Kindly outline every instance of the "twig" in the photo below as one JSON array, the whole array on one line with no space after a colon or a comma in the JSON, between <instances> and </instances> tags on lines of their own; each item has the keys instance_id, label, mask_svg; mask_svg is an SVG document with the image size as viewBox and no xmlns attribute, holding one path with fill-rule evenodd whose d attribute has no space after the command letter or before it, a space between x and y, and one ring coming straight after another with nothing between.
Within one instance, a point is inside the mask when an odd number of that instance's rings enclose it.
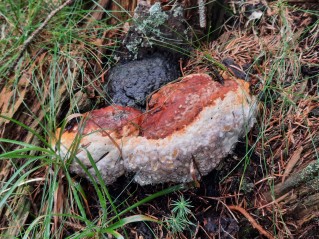
<instances>
[{"instance_id":1,"label":"twig","mask_svg":"<svg viewBox=\"0 0 319 239\"><path fill-rule=\"evenodd\" d=\"M301 146L299 146L295 151L292 156L287 165L283 174L282 181L283 182L285 181L286 177L290 174L294 167L300 159L301 154L303 150L303 147Z\"/></svg>"},{"instance_id":2,"label":"twig","mask_svg":"<svg viewBox=\"0 0 319 239\"><path fill-rule=\"evenodd\" d=\"M100 0L97 4L96 2L96 6L93 13L91 18L88 21L89 24L94 21L101 20L104 13L106 13L102 10L106 8L107 8L108 4L109 6L110 0ZM98 10L100 7L101 11Z\"/></svg>"},{"instance_id":3,"label":"twig","mask_svg":"<svg viewBox=\"0 0 319 239\"><path fill-rule=\"evenodd\" d=\"M206 28L206 13L205 0L198 0L198 4L199 18L200 27L202 28Z\"/></svg>"},{"instance_id":4,"label":"twig","mask_svg":"<svg viewBox=\"0 0 319 239\"><path fill-rule=\"evenodd\" d=\"M264 208L273 204L277 204L281 201L285 199L285 198L291 194L289 191L288 193L287 193L273 201L267 204L263 205L258 208L259 210Z\"/></svg>"},{"instance_id":5,"label":"twig","mask_svg":"<svg viewBox=\"0 0 319 239\"><path fill-rule=\"evenodd\" d=\"M272 235L261 227L247 211L243 208L238 206L232 205L227 207L231 210L234 210L239 212L246 217L248 221L252 224L252 226L256 229L263 235L269 239L274 239L273 235Z\"/></svg>"},{"instance_id":6,"label":"twig","mask_svg":"<svg viewBox=\"0 0 319 239\"><path fill-rule=\"evenodd\" d=\"M22 48L19 53L18 56L9 69L8 74L10 74L15 68L17 64L21 58L23 54L26 50L29 45L33 40L43 29L54 16L66 6L72 4L74 0L67 0L67 1L54 10L50 13L42 24L33 32L23 44Z\"/></svg>"}]
</instances>

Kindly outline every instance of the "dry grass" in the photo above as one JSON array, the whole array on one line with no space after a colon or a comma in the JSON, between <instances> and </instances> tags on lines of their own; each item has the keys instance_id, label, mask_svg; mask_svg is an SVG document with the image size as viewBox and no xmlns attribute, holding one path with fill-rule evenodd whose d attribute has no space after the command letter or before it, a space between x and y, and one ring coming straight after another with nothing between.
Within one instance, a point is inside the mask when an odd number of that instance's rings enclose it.
<instances>
[{"instance_id":1,"label":"dry grass","mask_svg":"<svg viewBox=\"0 0 319 239\"><path fill-rule=\"evenodd\" d=\"M310 226L304 227L304 225L315 225L316 214L310 217L297 220L291 217L294 213L293 208L296 201L279 198L274 202L266 205L264 196L265 192L273 190L275 184L282 182L303 169L310 163L319 159L319 117L318 113L319 97L318 79L319 69L319 35L318 12L313 12L302 10L280 3L271 3L259 21L248 24L242 8L236 8L240 15L232 21L232 25L224 25L225 32L215 41L197 51L184 70L186 74L192 72L211 72L211 67L226 58L234 59L235 63L248 73L248 77L252 87L252 91L259 97L259 113L256 126L249 137L249 144L258 156L263 177L253 176L254 190L253 202L249 203L250 199L240 189L234 194L230 193L232 182L236 177L230 175L221 185L222 197L233 197L232 203L253 213L258 211L259 216L253 216L262 222L267 217L273 230L268 230L279 238L290 238L294 233L306 235L316 226ZM238 173L237 177L245 178L245 169L244 172ZM311 189L308 194L316 194ZM213 60L208 59L207 55L212 56ZM244 186L241 179L240 187ZM249 154L246 158L250 162ZM298 200L302 200L302 194Z\"/></svg>"},{"instance_id":2,"label":"dry grass","mask_svg":"<svg viewBox=\"0 0 319 239\"><path fill-rule=\"evenodd\" d=\"M224 33L215 41L202 45L193 55L190 61L181 66L183 73L208 72L218 77L218 71L227 70L221 62L226 58L233 59L242 70L247 72L253 93L257 95L259 100L259 114L256 125L242 145L244 154L237 156L238 167L225 170L222 174L223 178L218 185L217 178L201 182L201 188L190 190L182 193L192 199L194 207L193 212L198 221L192 232L179 232L179 238L189 238L189 234L214 238L208 229L209 221L205 213L214 213L218 215L219 233L214 234L215 238L221 235L221 221L223 217L234 218L246 228L250 225L244 218L255 220L252 225L269 238L291 238L293 234L303 238L309 238L312 230L318 232L318 215L296 219L290 216L293 212L291 195L284 195L271 202L265 202L265 194L274 190L276 184L283 182L310 163L319 159L319 111L318 77L319 71L319 36L318 11L300 10L284 4L280 1L271 3L258 21L247 22L242 6L238 6L233 0L233 11L237 13L223 25ZM104 101L100 91L110 64L103 64L101 59L107 59L112 55L118 39L122 33L122 25L109 27L100 20L104 13L98 10L91 15L84 11L77 12L82 15L76 24L82 26L69 35L64 32L66 25L61 23L61 31L54 27L58 20L50 22L47 29L34 40L39 44L32 44L20 63L14 75L8 77L4 67L13 62L19 51L15 47L15 37L22 37L20 28L15 28L12 21L0 18L7 25L3 33L7 38L6 44L1 49L4 53L7 47L11 49L2 60L1 74L6 76L7 87L2 87L0 104L1 114L10 117L19 118L33 130L21 131L22 125L12 124L9 129L8 119L1 121L1 137L19 140L23 138L25 143L39 144L39 138L34 136L39 132L49 138L63 116L69 113L88 110ZM34 159L22 158L1 161L0 185L6 185L8 190L17 189L10 194L2 190L1 231L23 236L27 228L31 228L30 238L38 233L49 236L53 229L55 236L62 237L70 233L76 237L89 228L101 228L105 222L104 209L110 207L112 203L104 199L105 206L98 193L101 189L86 182L78 183L80 179L69 175L63 162L56 158L46 161L39 153L35 155L31 148ZM162 186L141 188L125 180L126 189L121 182L111 187L112 195L118 196L119 208L125 209L134 203L142 201L145 195L161 190ZM169 216L171 201L180 194L174 194L150 204L146 203L139 206L134 213L144 214L160 220ZM152 235L161 238L172 238L177 235L169 234L163 224L149 224L152 228ZM138 238L146 229L140 225L127 227L130 234ZM41 21L41 14L46 17L54 6L49 6L32 20L37 23ZM218 195L214 198L208 191L218 188ZM24 132L25 134L10 135L11 132ZM2 151L9 150L0 144ZM316 190L309 191L312 195L316 195ZM30 30L35 30L30 23ZM57 112L62 113L57 118ZM123 189L120 193L117 187ZM232 161L236 161L235 155Z\"/></svg>"}]
</instances>

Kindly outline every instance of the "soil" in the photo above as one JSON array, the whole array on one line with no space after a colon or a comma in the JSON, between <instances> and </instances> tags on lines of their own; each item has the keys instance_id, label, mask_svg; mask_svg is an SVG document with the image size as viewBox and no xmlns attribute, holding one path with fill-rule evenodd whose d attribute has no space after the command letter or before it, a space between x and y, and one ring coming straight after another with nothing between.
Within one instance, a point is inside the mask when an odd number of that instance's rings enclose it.
<instances>
[{"instance_id":1,"label":"soil","mask_svg":"<svg viewBox=\"0 0 319 239\"><path fill-rule=\"evenodd\" d=\"M257 139L259 128L254 128L247 137L248 142L239 143L232 154L215 170L195 184L187 185L190 189L160 197L137 208L130 215L142 214L153 216L159 220L169 217L172 209L170 205L173 200L177 200L181 195L190 200L195 218L188 218L197 225L175 236L175 238L245 238L264 238L248 219L241 214L227 209L231 204L244 208L266 231L280 233L278 238L319 238L319 221L314 210L313 217L299 225L293 217L285 213L295 205L273 203L267 208L260 208L264 192L270 191L268 180L279 182L296 148L303 146L304 152L291 174L295 173L317 157L319 139L310 135L318 135L318 71L318 44L314 50L310 43L318 43L318 30L313 23L318 22L318 17L309 17L310 13L291 10L285 7L286 21L294 22L292 31L299 37L293 40L300 43L294 52L299 58L301 69L296 86L286 81L294 79L290 69L299 66L289 65L289 59L283 63L288 65L282 79L280 71L258 97L265 113L259 120L264 127L263 116L267 121L264 129L267 141ZM237 77L241 76L242 71L235 71L246 64L255 63L256 69L250 69L249 76L257 95L265 82L263 76L270 73L267 68L274 63L276 59L260 56L261 51L255 38L263 39L265 54L277 56L278 42L286 40L281 32L277 6L274 1L269 1L273 11L265 12L263 17L252 24L243 19L254 9L249 4L242 15L241 4L236 13L220 6L215 7L215 11L224 12L233 16L231 20L224 20L221 13L216 15L222 23L214 38L219 40L210 43L194 56L187 66L178 64L179 54L157 46L148 46L144 36L132 28L123 42L127 44L132 39L140 39L144 46L135 54L122 48L123 53L119 62L109 73L109 78L105 87L108 97L118 104L133 105L138 108L144 108L146 96L167 82L174 80L182 73L187 75L187 68L197 72L211 71L210 66L215 65L200 54L211 54L212 58L222 61L227 56L232 60L224 62ZM120 211L152 194L169 187L170 184L151 185L143 187L131 182L131 174L121 178L108 188ZM159 238L172 238L164 228L156 223L143 223L128 224L125 229L130 238L155 238L154 234ZM89 219L96 220L100 215L100 205L94 186L84 179L72 174L72 180L79 182L84 190L88 204L86 210ZM41 184L35 183L36 193L29 193L33 208L30 212L25 228L40 214L38 206L43 198ZM300 94L306 95L309 99L292 99L293 94L297 95L302 88L297 88L304 78L309 80L303 86L308 89ZM22 132L13 123L5 132L14 133L15 137L26 138ZM195 4L186 11L198 18L197 0L183 1ZM19 115L30 116L20 109L14 118L34 127L30 122ZM65 225L63 236L71 235L79 228ZM282 101L287 100L295 100L293 108L286 109ZM279 92L276 83L284 82L289 90ZM309 5L306 1L299 1L313 11L318 8L318 4ZM35 173L37 178L45 175L47 168L43 168ZM32 94L25 97L27 105L37 97ZM34 115L38 114L41 104L38 108L30 103L30 108L34 110ZM183 44L183 53L189 54L189 45ZM154 80L153 75L162 75L160 82ZM69 101L61 100L63 107L68 108ZM235 34L241 28L249 30L245 33ZM248 145L254 145L254 152L249 152ZM307 36L297 35L300 28ZM289 112L283 116L280 107ZM207 35L211 35L212 29L207 28ZM217 0L221 4L227 1ZM149 32L153 38L155 32ZM69 185L64 181L65 189ZM165 32L165 34L174 34L173 32ZM141 48L141 44L133 45ZM36 121L41 122L42 116ZM185 23L181 25L185 30ZM39 56L39 61L44 61ZM273 104L279 106L273 108ZM144 16L147 20L149 15ZM236 61L231 61L237 57ZM241 77L246 78L246 74Z\"/></svg>"},{"instance_id":2,"label":"soil","mask_svg":"<svg viewBox=\"0 0 319 239\"><path fill-rule=\"evenodd\" d=\"M229 211L226 206L237 205L244 209L267 231L272 232L278 228L270 212L259 208L258 198L262 199L262 192L268 190L267 185L261 183L265 178L265 167L261 163L260 151L247 154L246 143L239 143L231 156L224 160L220 167L201 179L198 187L192 186L186 191L171 194L154 200L138 208L132 215L142 213L160 219L169 217L171 212L170 203L181 195L190 200L194 208L192 208L195 218L190 218L196 225L175 236L177 238L264 238L249 219L240 214ZM122 47L123 53L120 57L120 62L110 72L106 90L110 98L114 103L133 106L144 109L146 103L145 100L150 93L180 75L179 68L177 68L179 55L155 46L151 47L145 43L145 38L133 26L125 37L124 44L136 47L136 54ZM231 49L216 47L221 53L215 55L235 76L251 81L256 94L258 94L259 84L253 76L259 73L259 69L251 69L251 55L236 55L238 48L249 48L253 54L255 43L248 43L251 39L248 33L248 37L238 41L234 40L234 44L241 42L237 47L229 44ZM130 176L126 175L109 187L111 195L115 198L120 194L119 201L128 200L129 205L139 201L150 195L170 186L170 184L155 185L142 187L130 182ZM143 223L130 224L127 228L127 233L133 238L140 236L145 239L154 238L154 234L160 238L170 238L166 231L157 224ZM303 230L299 228L296 232L300 238L315 238L319 233L318 221L315 217L303 225ZM189 65L183 68L187 73L187 68L197 68L201 71L217 72L211 68L213 64L203 63L203 58L198 54ZM318 66L303 65L300 72L305 76L309 76L309 84L313 85L317 84ZM282 96L274 89L270 88L266 93L270 94L273 101L269 102L269 95L259 94L259 100L267 107ZM226 42L242 37L235 35L235 27L233 33L227 32L221 37L220 46L226 46ZM96 216L92 215L93 220L98 214L98 200L92 197L90 207L95 208ZM88 195L93 195L94 190L91 184L83 180ZM257 132L252 131L248 137L251 145L256 141ZM249 4L245 10L246 15L253 11L259 11L261 5L256 9ZM318 116L318 107L314 107L309 116ZM265 150L264 157L271 158L272 150ZM284 220L291 224L295 223L293 219L286 216ZM143 44L133 45L140 37ZM274 149L279 147L281 142L271 145ZM259 59L259 67L266 63ZM118 210L125 209L128 205L124 205ZM266 41L269 34L265 29ZM160 81L154 80L155 75ZM124 190L123 185L128 185ZM257 54L261 53L257 48ZM188 47L184 47L187 52ZM236 62L233 57L237 57Z\"/></svg>"},{"instance_id":3,"label":"soil","mask_svg":"<svg viewBox=\"0 0 319 239\"><path fill-rule=\"evenodd\" d=\"M227 188L227 195L234 195L239 193L248 200L253 201L254 193L253 182L262 178L261 168L259 166L258 156L253 153L251 156L251 162L245 170L243 166L238 167L233 173L232 176L228 176L229 171L235 167L238 162L238 159L243 157L245 153L245 143L239 143L232 154L221 164L218 170L214 170L209 174L201 179L199 187L195 187L192 183L188 185L189 189L182 192L178 192L157 198L149 203L144 204L135 211L131 211L131 215L136 215L140 212L158 219L167 218L171 215L172 208L170 203L179 199L179 196L183 195L185 199L191 200L192 210L195 217L189 219L196 225L187 228L184 232L174 236L182 238L193 238L196 230L196 238L219 238L223 239L240 238L258 238L259 234L257 230L252 228L250 223L247 219L238 217L236 220L229 211L225 210L223 203L230 205L236 203L236 198L232 197L224 197L223 192L223 188ZM131 181L132 175L127 175L120 178L113 184L108 187L111 196L119 202L127 201L131 205L139 201L152 194L172 186L172 184L164 184L141 186ZM164 238L172 236L164 229L160 229L158 224L141 222L130 224L125 228L131 239L141 235L143 239L154 239L154 233L162 234ZM86 195L90 195L88 199L92 221L99 215L99 201L95 194L95 190L92 184L85 179L75 176L75 179L80 180L82 186ZM120 211L128 208L126 203L116 209ZM241 181L245 181L242 187L242 191L238 192ZM270 222L266 220L264 225L271 226ZM221 181L226 177L226 181ZM244 175L241 174L245 171Z\"/></svg>"}]
</instances>

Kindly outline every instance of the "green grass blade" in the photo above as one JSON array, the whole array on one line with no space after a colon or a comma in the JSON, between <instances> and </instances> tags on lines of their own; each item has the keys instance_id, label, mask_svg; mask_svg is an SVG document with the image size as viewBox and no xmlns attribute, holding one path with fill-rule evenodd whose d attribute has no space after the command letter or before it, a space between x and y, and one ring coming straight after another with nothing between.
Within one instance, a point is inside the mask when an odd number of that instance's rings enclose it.
<instances>
[{"instance_id":1,"label":"green grass blade","mask_svg":"<svg viewBox=\"0 0 319 239\"><path fill-rule=\"evenodd\" d=\"M161 196L162 196L181 190L185 190L189 188L189 186L185 184L178 184L180 185L173 186L156 193L153 194L145 198L130 206L124 210L120 212L119 212L117 216L120 216L130 211L131 211L139 206L143 205L152 200ZM112 222L116 217L112 217L108 222L108 224Z\"/></svg>"}]
</instances>

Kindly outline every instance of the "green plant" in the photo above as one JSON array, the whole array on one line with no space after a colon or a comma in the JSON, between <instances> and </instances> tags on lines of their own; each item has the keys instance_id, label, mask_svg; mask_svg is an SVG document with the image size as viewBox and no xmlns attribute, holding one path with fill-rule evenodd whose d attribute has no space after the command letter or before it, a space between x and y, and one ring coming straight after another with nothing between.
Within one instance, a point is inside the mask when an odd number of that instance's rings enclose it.
<instances>
[{"instance_id":1,"label":"green plant","mask_svg":"<svg viewBox=\"0 0 319 239\"><path fill-rule=\"evenodd\" d=\"M88 193L83 183L69 174L68 168L71 161L76 160L75 155L79 141L75 141L74 146L67 158L62 158L51 145L54 138L53 133L57 127L65 127L65 121L61 123L63 116L83 111L80 101L87 97L88 91L95 91L98 99L103 99L99 85L99 81L112 63L114 53L117 49L118 36L124 23L116 14L99 5L100 1L73 1L61 9L45 24L47 18L63 1L36 0L22 1L7 0L0 2L0 107L1 111L0 126L0 134L5 133L0 140L0 238L80 238L87 237L106 238L110 235L120 238L127 237L124 226L131 222L146 221L163 223L136 212L136 208L156 198L178 190L186 189L186 185L180 185L160 191L133 203L128 199L120 201L120 195L112 195L98 173L96 166L88 153L89 158L98 176L95 180L83 164L83 168L91 177L93 193ZM318 141L315 117L310 117L318 103L317 73L307 77L300 73L303 66L318 67L318 61L316 55L318 43L318 19L319 15L317 10L291 10L285 1L277 1L271 6L272 14L264 17L252 28L244 28L227 26L232 39L223 38L218 46L198 49L203 58L193 55L199 62L198 71L210 65L215 65L218 69L227 70L219 60L226 56L242 59L252 59L251 69L255 69L254 76L258 76L257 88L261 105L256 127L259 132L255 136L246 138L245 156L239 161L238 166L243 164L239 189L243 189L246 170L251 163L251 155L254 150L258 153L263 180L253 184L262 190L262 183L269 180L270 193L274 195L275 183L273 179L285 173L284 166L288 165L296 148L302 147L302 155L306 155L294 168L313 160L318 160ZM190 226L194 226L191 202L182 196L178 200L172 202L172 215L163 222L172 234L182 233ZM278 238L289 237L291 233L283 213L288 210L280 210L280 201L273 205L272 230ZM121 14L131 17L130 13L118 4ZM296 27L299 12L303 12L302 22ZM143 24L143 31L150 31L153 25ZM98 208L99 215L91 215L92 206ZM195 37L197 46L206 37ZM116 33L111 39L106 35L114 29ZM306 26L309 14L314 22ZM182 50L176 45L171 44L166 47ZM88 100L92 109L98 102ZM109 24L109 19L117 19L117 24ZM237 41L225 48L229 42L236 37ZM245 201L245 195L238 195L239 199ZM313 172L314 178L319 169L314 168ZM95 16L105 16L102 20ZM196 66L192 65L192 70L197 70ZM234 168L225 178L235 171ZM260 198L259 189L256 198ZM220 49L220 56L215 57ZM37 29L42 29L37 35ZM90 200L97 200L93 204Z\"/></svg>"},{"instance_id":2,"label":"green plant","mask_svg":"<svg viewBox=\"0 0 319 239\"><path fill-rule=\"evenodd\" d=\"M191 220L190 218L195 218L194 214L192 213L191 209L193 206L191 205L191 201L188 199L185 200L184 196L180 196L178 200L174 201L172 201L171 205L172 209L172 213L170 217L166 219L165 223L166 223L168 231L169 231L173 234L181 233L182 232L191 226L196 226Z\"/></svg>"},{"instance_id":3,"label":"green plant","mask_svg":"<svg viewBox=\"0 0 319 239\"><path fill-rule=\"evenodd\" d=\"M113 13L107 10L94 1L89 4L85 1L61 1L69 4L59 5L60 1L10 1L0 1L0 20L1 28L0 51L0 92L6 96L0 99L0 125L2 138L0 138L0 229L0 238L79 238L88 237L107 238L109 234L119 238L128 237L124 226L129 223L143 221L161 222L152 218L135 212L136 208L160 196L185 188L183 184L157 192L134 203L119 200L119 195L111 195L100 177L96 180L91 176L94 193L88 194L82 184L69 173L68 168L71 161L76 160L75 153L78 148L80 134L67 158L61 158L57 149L52 147L52 142L57 141L54 134L55 128L67 126L63 117L80 111L81 100L86 98L92 109L102 98L99 80L113 61L113 55L116 50L117 38L105 39L106 33L120 28L125 22L119 20L117 24L109 24L108 20L113 17ZM98 95L94 102L88 99L90 89ZM91 216L91 206L98 207L99 215ZM121 7L123 14L130 14ZM97 18L101 15L107 15L104 19ZM88 154L95 170L96 166ZM109 43L102 43L108 39ZM88 170L83 167L90 176ZM93 203L88 201L97 200Z\"/></svg>"},{"instance_id":4,"label":"green plant","mask_svg":"<svg viewBox=\"0 0 319 239\"><path fill-rule=\"evenodd\" d=\"M91 178L92 183L98 198L101 215L93 220L89 219L87 211L87 200L88 196L85 191L79 183L73 180L67 169L68 159L60 158L53 148L45 141L43 142L46 147L39 147L14 140L0 139L0 143L9 143L20 148L0 154L0 160L10 160L17 170L8 180L4 182L0 192L0 209L10 208L14 223L21 222L14 230L8 230L1 234L3 238L15 235L19 235L23 238L33 238L40 233L43 238L51 238L52 234L52 230L54 230L53 236L57 236L63 232L63 228L71 225L78 230L66 238L79 238L90 237L107 238L108 233L118 238L125 238L117 231L129 223L144 221L149 221L159 223L161 222L145 215L124 216L128 213L131 213L138 207L156 198L173 192L177 190L185 189L186 185L179 185L168 188L153 194L137 202L132 205L128 205L124 210L118 211L116 204L120 205L124 202L119 202L113 199L104 183L89 152L88 156L98 176L97 182L83 164L83 168ZM41 201L41 205L38 215L34 214L30 215L30 202L24 198L32 193L30 185L39 181L42 188L43 194ZM33 174L44 167L48 167L48 171L44 177L34 177ZM32 131L32 129L18 122L13 120L13 122L26 129ZM42 137L33 132L40 140L44 140ZM26 218L29 218L30 224L26 224ZM12 203L18 200L21 204ZM21 164L22 157L26 161ZM62 197L66 194L66 198ZM13 226L12 222L8 222ZM71 156L75 154L70 153ZM178 210L179 213L183 211Z\"/></svg>"}]
</instances>

